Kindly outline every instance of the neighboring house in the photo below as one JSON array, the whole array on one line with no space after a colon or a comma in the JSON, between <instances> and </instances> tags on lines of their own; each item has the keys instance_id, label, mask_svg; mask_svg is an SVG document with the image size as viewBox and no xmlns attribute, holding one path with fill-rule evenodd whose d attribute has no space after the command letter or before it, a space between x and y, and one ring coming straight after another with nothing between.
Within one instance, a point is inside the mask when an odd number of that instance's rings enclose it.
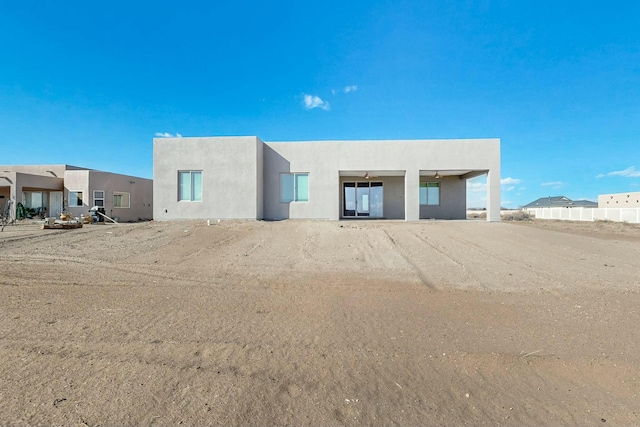
<instances>
[{"instance_id":1,"label":"neighboring house","mask_svg":"<svg viewBox=\"0 0 640 427\"><path fill-rule=\"evenodd\" d=\"M148 179L100 171L68 165L9 165L0 167L0 206L4 206L9 197L15 201L12 208L14 216L17 202L40 216L57 217L61 212L66 211L77 217L88 212L91 207L96 206L104 208L107 216L117 217L122 221L134 221L153 218L153 181Z\"/></svg>"},{"instance_id":2,"label":"neighboring house","mask_svg":"<svg viewBox=\"0 0 640 427\"><path fill-rule=\"evenodd\" d=\"M634 193L627 193L600 195L597 204L586 200L572 201L565 197L542 198L523 207L529 213L539 219L565 220L578 221L589 221L606 220L619 222L640 223L640 192Z\"/></svg>"},{"instance_id":3,"label":"neighboring house","mask_svg":"<svg viewBox=\"0 0 640 427\"><path fill-rule=\"evenodd\" d=\"M567 208L573 208L577 207L586 208L594 208L599 207L597 203L587 200L580 200L574 201L564 196L551 196L540 198L522 207L523 209L544 208L560 207Z\"/></svg>"},{"instance_id":4,"label":"neighboring house","mask_svg":"<svg viewBox=\"0 0 640 427\"><path fill-rule=\"evenodd\" d=\"M598 196L598 208L625 208L640 207L640 192L630 192L626 193L603 194Z\"/></svg>"},{"instance_id":5,"label":"neighboring house","mask_svg":"<svg viewBox=\"0 0 640 427\"><path fill-rule=\"evenodd\" d=\"M266 143L255 137L195 137L191 138L154 138L154 220L162 220L218 218L223 219L351 219L382 218L415 221L422 219L466 219L466 180L473 177L487 174L487 221L500 221L500 139L494 139L272 142Z\"/></svg>"}]
</instances>

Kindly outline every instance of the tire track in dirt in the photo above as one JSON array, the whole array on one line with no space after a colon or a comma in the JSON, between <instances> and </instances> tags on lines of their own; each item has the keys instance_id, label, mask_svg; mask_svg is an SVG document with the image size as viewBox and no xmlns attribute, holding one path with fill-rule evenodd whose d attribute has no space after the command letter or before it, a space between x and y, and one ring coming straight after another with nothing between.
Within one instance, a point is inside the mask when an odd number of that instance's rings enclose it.
<instances>
[{"instance_id":1,"label":"tire track in dirt","mask_svg":"<svg viewBox=\"0 0 640 427\"><path fill-rule=\"evenodd\" d=\"M490 251L481 245L464 238L464 233L460 233L452 227L446 228L447 236L437 236L438 243L429 241L427 237L412 230L408 233L428 245L445 258L453 263L461 273L461 283L451 283L454 285L461 285L463 284L487 288L491 286L491 282L485 282L484 278L478 273L483 271L485 263L479 260L491 259L504 265L506 269L512 268L510 264L510 260L506 260L502 256ZM476 256L465 259L451 255L451 253L475 254L482 253L481 257ZM437 246L441 242L446 242L448 246L448 250L444 250ZM473 270L475 274L471 274Z\"/></svg>"},{"instance_id":2,"label":"tire track in dirt","mask_svg":"<svg viewBox=\"0 0 640 427\"><path fill-rule=\"evenodd\" d=\"M357 257L356 258L357 261L364 261L364 269L377 268L386 268L386 259L380 255L380 250L379 245L375 245L377 241L374 237L374 233L366 233L364 242L359 242L355 245Z\"/></svg>"},{"instance_id":3,"label":"tire track in dirt","mask_svg":"<svg viewBox=\"0 0 640 427\"><path fill-rule=\"evenodd\" d=\"M539 233L534 233L524 238L522 234L517 234L518 238L513 235L512 224L491 224L491 227L474 230L477 240L470 239L466 228L469 224L452 224L447 229L447 236L437 236L449 245L462 245L457 249L451 249L453 253L478 254L469 258L468 267L476 273L475 278L482 281L482 287L491 288L496 270L505 272L504 280L513 288L522 289L523 284L537 284L535 288L554 293L556 289L570 284L598 286L608 282L607 275L603 275L601 265L617 266L617 274L623 271L629 276L629 283L633 283L636 269L635 264L628 261L634 256L630 254L613 259L601 259L598 255L598 246L578 246L570 239L560 239L552 244L548 244L545 251L538 250L543 241L537 237ZM551 270L546 266L552 263L560 263L565 266L560 270ZM492 260L493 268L489 269L486 260Z\"/></svg>"},{"instance_id":4,"label":"tire track in dirt","mask_svg":"<svg viewBox=\"0 0 640 427\"><path fill-rule=\"evenodd\" d=\"M177 273L159 272L158 267L147 267L137 264L133 264L129 266L120 264L116 265L110 262L88 258L70 257L63 257L52 255L10 255L4 257L0 264L7 263L14 266L21 265L30 266L35 263L46 264L52 264L62 266L68 265L97 267L112 272L117 272L124 273L131 277L150 278L157 279L162 281L169 280L172 285L183 282L191 284L195 282L205 284L224 284L213 277L204 279L200 279L192 277L186 278L183 274ZM6 278L0 276L0 283L11 284ZM114 284L109 282L104 284L111 286ZM93 283L92 285L99 286L101 283ZM145 286L144 282L138 286ZM68 283L68 279L63 279Z\"/></svg>"},{"instance_id":5,"label":"tire track in dirt","mask_svg":"<svg viewBox=\"0 0 640 427\"><path fill-rule=\"evenodd\" d=\"M209 243L203 247L198 247L194 250L187 254L182 254L179 261L174 264L175 265L188 264L200 261L199 258L205 257L211 255L215 251L224 246L233 244L241 239L241 236L237 235L231 235L225 238Z\"/></svg>"},{"instance_id":6,"label":"tire track in dirt","mask_svg":"<svg viewBox=\"0 0 640 427\"><path fill-rule=\"evenodd\" d=\"M305 235L302 246L302 251L303 257L305 261L315 261L315 254L317 251L319 244L318 244L320 233L316 230L312 230Z\"/></svg>"},{"instance_id":7,"label":"tire track in dirt","mask_svg":"<svg viewBox=\"0 0 640 427\"><path fill-rule=\"evenodd\" d=\"M426 286L432 290L439 290L434 283L420 266L414 262L404 248L396 243L396 241L391 235L387 229L383 229L383 231L389 241L393 246L401 254L403 259L409 264L422 283L422 284Z\"/></svg>"},{"instance_id":8,"label":"tire track in dirt","mask_svg":"<svg viewBox=\"0 0 640 427\"><path fill-rule=\"evenodd\" d=\"M517 266L533 275L535 278L536 282L545 283L557 280L556 276L544 270L535 267L530 263L509 254L522 253L516 249L502 253L498 253L489 249L485 246L469 240L463 237L457 236L456 239L465 245L474 249L483 255L483 258L488 259L492 259L502 264L506 270L514 270L514 265ZM525 246L520 242L516 242L520 247Z\"/></svg>"},{"instance_id":9,"label":"tire track in dirt","mask_svg":"<svg viewBox=\"0 0 640 427\"><path fill-rule=\"evenodd\" d=\"M419 240L420 242L424 243L447 259L451 261L458 267L462 268L464 272L465 276L470 277L468 269L463 262L449 254L449 253L441 249L435 244L431 242L425 237L419 235L413 231L409 231L409 235Z\"/></svg>"},{"instance_id":10,"label":"tire track in dirt","mask_svg":"<svg viewBox=\"0 0 640 427\"><path fill-rule=\"evenodd\" d=\"M0 241L3 248L19 247L23 246L22 243L35 244L49 242L54 242L59 239L60 235L64 235L71 232L87 234L93 232L91 230L76 229L72 231L68 230L52 230L42 231L43 234L31 234L7 237L7 233L4 235L0 235L0 237L4 237Z\"/></svg>"},{"instance_id":11,"label":"tire track in dirt","mask_svg":"<svg viewBox=\"0 0 640 427\"><path fill-rule=\"evenodd\" d=\"M521 252L504 244L501 234L498 238L505 250L498 252L490 249L486 243L480 243L468 239L467 234L462 228L468 224L457 224L453 223L441 228L445 233L434 233L433 241L423 235L429 230L422 229L418 233L411 229L408 233L420 241L427 244L446 259L450 261L457 267L457 271L461 273L459 283L454 282L450 283L455 286L466 285L488 289L492 288L496 270L508 272L517 270L524 271L526 276L531 275L530 282L542 284L557 281L556 277L552 274L535 267L529 262L509 254ZM515 287L523 280L522 275L515 277L506 272L508 281ZM496 268L494 263L489 271L487 260L497 263L501 268ZM453 253L459 253L467 255L465 259L451 255ZM480 239L484 242L491 240L489 236ZM447 250L440 249L446 245Z\"/></svg>"}]
</instances>

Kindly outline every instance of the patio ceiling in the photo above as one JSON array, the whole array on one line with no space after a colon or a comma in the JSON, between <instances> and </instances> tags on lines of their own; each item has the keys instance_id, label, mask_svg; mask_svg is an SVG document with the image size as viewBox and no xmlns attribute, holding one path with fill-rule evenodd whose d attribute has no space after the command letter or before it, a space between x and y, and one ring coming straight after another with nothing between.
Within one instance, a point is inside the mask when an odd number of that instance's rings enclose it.
<instances>
[{"instance_id":1,"label":"patio ceiling","mask_svg":"<svg viewBox=\"0 0 640 427\"><path fill-rule=\"evenodd\" d=\"M461 179L468 179L483 175L487 173L487 170L463 170L459 169L453 170L441 169L436 170L420 170L420 176L429 176L433 177L437 174L440 177L457 176Z\"/></svg>"},{"instance_id":2,"label":"patio ceiling","mask_svg":"<svg viewBox=\"0 0 640 427\"><path fill-rule=\"evenodd\" d=\"M339 176L360 177L365 177L365 175L371 177L394 176L405 176L405 170L348 170L339 170Z\"/></svg>"},{"instance_id":3,"label":"patio ceiling","mask_svg":"<svg viewBox=\"0 0 640 427\"><path fill-rule=\"evenodd\" d=\"M439 177L457 176L461 179L468 179L486 174L487 170L455 169L456 170L448 169L441 169L435 170L420 170L420 176L435 176L437 173ZM365 177L365 176L373 178L377 177L394 176L406 176L406 170L339 170L339 176L358 177Z\"/></svg>"}]
</instances>

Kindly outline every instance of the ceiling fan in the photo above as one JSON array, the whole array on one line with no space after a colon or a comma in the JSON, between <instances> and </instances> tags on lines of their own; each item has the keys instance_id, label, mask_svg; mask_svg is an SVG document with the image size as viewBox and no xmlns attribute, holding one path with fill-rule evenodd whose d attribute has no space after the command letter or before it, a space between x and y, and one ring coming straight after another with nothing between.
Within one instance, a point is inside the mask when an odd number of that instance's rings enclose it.
<instances>
[{"instance_id":1,"label":"ceiling fan","mask_svg":"<svg viewBox=\"0 0 640 427\"><path fill-rule=\"evenodd\" d=\"M378 178L376 177L378 176L371 175L367 172L365 172L364 179Z\"/></svg>"}]
</instances>

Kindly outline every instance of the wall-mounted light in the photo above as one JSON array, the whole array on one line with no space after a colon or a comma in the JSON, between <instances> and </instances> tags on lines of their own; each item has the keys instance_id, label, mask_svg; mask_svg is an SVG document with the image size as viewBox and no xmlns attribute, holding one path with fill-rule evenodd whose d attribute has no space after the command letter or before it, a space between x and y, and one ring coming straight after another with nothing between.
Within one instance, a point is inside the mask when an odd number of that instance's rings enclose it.
<instances>
[{"instance_id":1,"label":"wall-mounted light","mask_svg":"<svg viewBox=\"0 0 640 427\"><path fill-rule=\"evenodd\" d=\"M130 184L134 184L136 182L131 180L129 182Z\"/></svg>"},{"instance_id":2,"label":"wall-mounted light","mask_svg":"<svg viewBox=\"0 0 640 427\"><path fill-rule=\"evenodd\" d=\"M440 177L439 173L438 172L437 170L434 176L435 179L439 179Z\"/></svg>"}]
</instances>

